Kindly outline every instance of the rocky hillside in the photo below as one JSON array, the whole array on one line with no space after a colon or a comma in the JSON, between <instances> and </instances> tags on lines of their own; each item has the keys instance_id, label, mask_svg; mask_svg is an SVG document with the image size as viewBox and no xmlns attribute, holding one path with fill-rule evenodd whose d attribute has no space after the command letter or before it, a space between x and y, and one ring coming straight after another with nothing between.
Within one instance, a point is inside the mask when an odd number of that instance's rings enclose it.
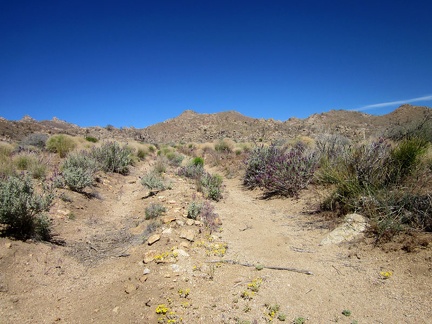
<instances>
[{"instance_id":1,"label":"rocky hillside","mask_svg":"<svg viewBox=\"0 0 432 324\"><path fill-rule=\"evenodd\" d=\"M111 138L122 140L132 139L152 143L189 142L211 142L218 139L227 138L240 142L245 141L249 142L270 141L281 139L290 139L301 135L313 137L323 133L336 133L352 138L366 138L372 135L379 136L394 127L420 121L426 118L432 118L432 109L427 107L403 105L387 115L376 116L354 111L334 110L324 113L312 115L305 119L291 118L285 121L278 121L271 119L257 119L245 116L235 111L230 111L213 114L200 114L193 111L187 110L177 117L142 129L127 127L118 129L114 127L89 127L83 128L55 118L49 121L37 121L28 116L18 121L10 121L0 117L0 139L8 141L21 139L31 133L37 132L50 134L61 133L84 136L89 135L100 139Z\"/></svg>"}]
</instances>

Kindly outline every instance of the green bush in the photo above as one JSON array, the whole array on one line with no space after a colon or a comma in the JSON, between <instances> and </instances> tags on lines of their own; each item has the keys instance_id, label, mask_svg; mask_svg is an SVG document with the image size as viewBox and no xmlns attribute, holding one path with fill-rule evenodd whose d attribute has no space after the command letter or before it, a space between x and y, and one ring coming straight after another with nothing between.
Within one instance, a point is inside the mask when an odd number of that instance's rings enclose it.
<instances>
[{"instance_id":1,"label":"green bush","mask_svg":"<svg viewBox=\"0 0 432 324\"><path fill-rule=\"evenodd\" d=\"M200 166L203 167L204 165L204 159L201 157L196 157L192 159L192 165L198 167L196 166Z\"/></svg>"},{"instance_id":2,"label":"green bush","mask_svg":"<svg viewBox=\"0 0 432 324\"><path fill-rule=\"evenodd\" d=\"M0 223L5 224L4 234L23 240L31 238L46 240L50 239L50 220L42 213L49 210L53 200L53 194L50 192L45 192L42 194L37 194L29 177L20 176L20 177L12 176L0 182Z\"/></svg>"},{"instance_id":3,"label":"green bush","mask_svg":"<svg viewBox=\"0 0 432 324\"><path fill-rule=\"evenodd\" d=\"M128 166L132 164L132 149L127 146L120 147L120 145L116 142L105 142L101 147L92 149L91 154L93 157L99 164L102 170L106 172L110 172L119 173L124 175L129 173L129 168Z\"/></svg>"},{"instance_id":4,"label":"green bush","mask_svg":"<svg viewBox=\"0 0 432 324\"><path fill-rule=\"evenodd\" d=\"M148 154L148 153L145 149L141 148L140 147L137 151L137 156L140 160L144 160Z\"/></svg>"},{"instance_id":5,"label":"green bush","mask_svg":"<svg viewBox=\"0 0 432 324\"><path fill-rule=\"evenodd\" d=\"M81 192L84 188L92 185L94 178L94 174L98 168L98 163L91 155L84 151L69 155L64 162L62 166L62 175L64 182L70 189L74 191Z\"/></svg>"},{"instance_id":6,"label":"green bush","mask_svg":"<svg viewBox=\"0 0 432 324\"><path fill-rule=\"evenodd\" d=\"M398 143L397 145L391 152L392 163L394 163L396 168L395 172L397 173L394 177L403 178L412 173L414 169L417 165L419 161L419 157L425 153L428 147L428 143L424 138L416 137L412 137L414 138L405 139Z\"/></svg>"},{"instance_id":7,"label":"green bush","mask_svg":"<svg viewBox=\"0 0 432 324\"><path fill-rule=\"evenodd\" d=\"M16 166L19 170L28 170L32 164L34 164L36 159L34 155L32 154L30 154L22 153L14 157L14 159Z\"/></svg>"},{"instance_id":8,"label":"green bush","mask_svg":"<svg viewBox=\"0 0 432 324\"><path fill-rule=\"evenodd\" d=\"M74 140L70 136L62 134L58 134L60 135L54 135L49 138L46 143L46 147L48 151L55 153L58 153L61 158L67 157L65 156L76 147L76 144Z\"/></svg>"},{"instance_id":9,"label":"green bush","mask_svg":"<svg viewBox=\"0 0 432 324\"><path fill-rule=\"evenodd\" d=\"M95 137L91 136L87 136L85 137L86 141L94 143L97 143L98 141L99 140Z\"/></svg>"},{"instance_id":10,"label":"green bush","mask_svg":"<svg viewBox=\"0 0 432 324\"><path fill-rule=\"evenodd\" d=\"M159 217L164 213L166 212L166 209L162 204L158 203L151 203L145 210L145 218L146 220L153 219Z\"/></svg>"}]
</instances>

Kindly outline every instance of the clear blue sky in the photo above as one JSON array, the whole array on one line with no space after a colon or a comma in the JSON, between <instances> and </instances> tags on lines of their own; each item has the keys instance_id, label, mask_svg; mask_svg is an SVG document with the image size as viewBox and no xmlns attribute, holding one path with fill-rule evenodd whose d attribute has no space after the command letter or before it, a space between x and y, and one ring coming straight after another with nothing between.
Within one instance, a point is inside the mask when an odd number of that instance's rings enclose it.
<instances>
[{"instance_id":1,"label":"clear blue sky","mask_svg":"<svg viewBox=\"0 0 432 324\"><path fill-rule=\"evenodd\" d=\"M312 114L335 109L359 109L372 114L389 113L400 105L399 101L432 106L432 1L349 1L298 1L174 0L130 1L54 0L9 1L0 0L0 116L14 120L20 119L27 114L38 120L50 119L54 116L82 126L104 125L144 127L176 116L186 109L208 114L232 109L251 117L285 120L291 117L304 118ZM369 105L388 103L381 106Z\"/></svg>"}]
</instances>

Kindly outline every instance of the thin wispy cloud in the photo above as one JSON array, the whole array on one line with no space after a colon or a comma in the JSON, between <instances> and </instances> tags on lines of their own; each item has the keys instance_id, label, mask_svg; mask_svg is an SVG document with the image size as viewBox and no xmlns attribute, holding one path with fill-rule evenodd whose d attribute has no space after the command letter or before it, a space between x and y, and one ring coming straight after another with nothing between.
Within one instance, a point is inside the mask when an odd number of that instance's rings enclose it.
<instances>
[{"instance_id":1,"label":"thin wispy cloud","mask_svg":"<svg viewBox=\"0 0 432 324\"><path fill-rule=\"evenodd\" d=\"M369 109L379 108L396 105L398 105L415 102L422 101L428 101L432 100L432 95L426 95L428 96L424 96L405 100L401 100L388 102L381 103L368 105L355 109L351 109L353 110L358 111L371 110Z\"/></svg>"}]
</instances>

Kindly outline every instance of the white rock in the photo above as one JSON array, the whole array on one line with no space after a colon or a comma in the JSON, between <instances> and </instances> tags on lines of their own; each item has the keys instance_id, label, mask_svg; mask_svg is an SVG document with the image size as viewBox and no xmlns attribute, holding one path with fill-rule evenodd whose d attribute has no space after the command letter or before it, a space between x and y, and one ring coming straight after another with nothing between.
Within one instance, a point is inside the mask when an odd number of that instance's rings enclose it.
<instances>
[{"instance_id":1,"label":"white rock","mask_svg":"<svg viewBox=\"0 0 432 324\"><path fill-rule=\"evenodd\" d=\"M336 228L331 232L321 241L320 245L338 244L344 242L348 242L352 241L361 237L368 227L368 220L364 216L357 214L349 214L345 216L344 223Z\"/></svg>"}]
</instances>

